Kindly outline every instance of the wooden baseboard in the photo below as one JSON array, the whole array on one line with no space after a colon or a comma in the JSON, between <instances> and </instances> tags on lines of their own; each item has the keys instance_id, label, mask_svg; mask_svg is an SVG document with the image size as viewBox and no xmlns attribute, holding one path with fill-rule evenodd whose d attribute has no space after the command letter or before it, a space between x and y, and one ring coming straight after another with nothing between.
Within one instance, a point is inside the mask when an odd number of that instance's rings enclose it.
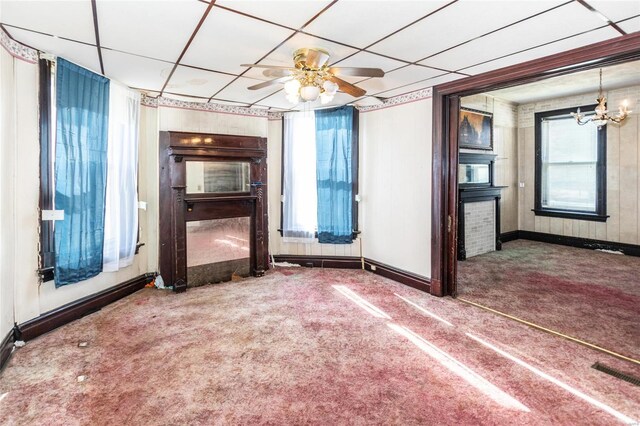
<instances>
[{"instance_id":1,"label":"wooden baseboard","mask_svg":"<svg viewBox=\"0 0 640 426\"><path fill-rule=\"evenodd\" d=\"M503 244L504 243L516 240L519 238L519 231L517 230L515 231L511 231L503 233L502 232L500 236L500 240Z\"/></svg>"},{"instance_id":2,"label":"wooden baseboard","mask_svg":"<svg viewBox=\"0 0 640 426\"><path fill-rule=\"evenodd\" d=\"M614 242L599 240L567 236L520 230L507 233L501 235L502 242L511 241L515 239L523 239L561 245L588 249L597 250L608 250L621 252L626 255L640 257L640 246L636 245ZM504 235L516 233L517 237L505 240L503 237Z\"/></svg>"},{"instance_id":3,"label":"wooden baseboard","mask_svg":"<svg viewBox=\"0 0 640 426\"><path fill-rule=\"evenodd\" d=\"M351 256L313 256L291 255L274 255L275 262L286 262L300 265L306 267L343 268L342 269L362 269L362 258ZM426 278L393 267L370 259L364 258L365 270L366 270L412 287L428 292L430 292L430 280Z\"/></svg>"},{"instance_id":4,"label":"wooden baseboard","mask_svg":"<svg viewBox=\"0 0 640 426\"><path fill-rule=\"evenodd\" d=\"M431 283L429 279L382 263L371 259L365 258L365 269L374 273L388 278L405 285L430 293L430 285Z\"/></svg>"},{"instance_id":5,"label":"wooden baseboard","mask_svg":"<svg viewBox=\"0 0 640 426\"><path fill-rule=\"evenodd\" d=\"M14 334L12 328L5 337L0 344L0 372L9 359L12 353L14 344Z\"/></svg>"},{"instance_id":6,"label":"wooden baseboard","mask_svg":"<svg viewBox=\"0 0 640 426\"><path fill-rule=\"evenodd\" d=\"M43 314L18 326L22 340L27 341L89 314L97 311L107 305L133 293L143 288L147 284L153 280L155 274L144 274L98 293L80 299Z\"/></svg>"},{"instance_id":7,"label":"wooden baseboard","mask_svg":"<svg viewBox=\"0 0 640 426\"><path fill-rule=\"evenodd\" d=\"M293 255L274 255L275 262L286 262L300 265L305 267L309 267L353 269L361 269L362 265L361 258L353 256L315 256Z\"/></svg>"}]
</instances>

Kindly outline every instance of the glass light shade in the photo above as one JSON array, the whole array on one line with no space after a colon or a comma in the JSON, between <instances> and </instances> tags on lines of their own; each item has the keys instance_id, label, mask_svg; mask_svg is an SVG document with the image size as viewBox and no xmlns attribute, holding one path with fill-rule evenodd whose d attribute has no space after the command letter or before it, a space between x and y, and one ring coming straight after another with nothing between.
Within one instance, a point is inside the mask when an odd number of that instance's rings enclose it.
<instances>
[{"instance_id":1,"label":"glass light shade","mask_svg":"<svg viewBox=\"0 0 640 426\"><path fill-rule=\"evenodd\" d=\"M300 90L300 94L301 98L305 101L315 101L318 97L320 94L320 88L316 86L303 86Z\"/></svg>"},{"instance_id":2,"label":"glass light shade","mask_svg":"<svg viewBox=\"0 0 640 426\"><path fill-rule=\"evenodd\" d=\"M297 95L297 93L301 85L299 81L295 79L293 79L284 84L284 88L287 95Z\"/></svg>"},{"instance_id":3,"label":"glass light shade","mask_svg":"<svg viewBox=\"0 0 640 426\"><path fill-rule=\"evenodd\" d=\"M337 92L338 88L337 84L331 81L328 80L323 83L323 88L327 94L333 95Z\"/></svg>"}]
</instances>

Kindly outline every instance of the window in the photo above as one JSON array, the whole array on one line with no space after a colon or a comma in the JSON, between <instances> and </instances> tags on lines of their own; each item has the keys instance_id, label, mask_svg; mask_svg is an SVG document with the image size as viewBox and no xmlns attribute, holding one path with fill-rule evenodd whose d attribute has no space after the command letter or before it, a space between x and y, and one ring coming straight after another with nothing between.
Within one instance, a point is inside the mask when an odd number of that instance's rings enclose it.
<instances>
[{"instance_id":1,"label":"window","mask_svg":"<svg viewBox=\"0 0 640 426\"><path fill-rule=\"evenodd\" d=\"M591 123L580 126L571 115L577 108L544 112L535 114L536 150L535 191L535 211L536 215L598 221L606 221L606 126L600 129ZM585 111L592 111L596 106L579 107Z\"/></svg>"},{"instance_id":2,"label":"window","mask_svg":"<svg viewBox=\"0 0 640 426\"><path fill-rule=\"evenodd\" d=\"M43 281L55 280L56 287L83 281L105 271L115 271L132 263L137 241L137 154L139 123L139 94L104 77L58 57L57 61L41 59L39 63L40 144L41 148L40 164L41 176L40 207L42 214L40 225L40 275Z\"/></svg>"},{"instance_id":3,"label":"window","mask_svg":"<svg viewBox=\"0 0 640 426\"><path fill-rule=\"evenodd\" d=\"M311 112L287 113L283 120L282 191L281 230L284 240L291 242L312 242L317 238L319 243L342 244L351 244L357 233L357 203L354 202L358 192L358 111L352 107L342 107Z\"/></svg>"}]
</instances>

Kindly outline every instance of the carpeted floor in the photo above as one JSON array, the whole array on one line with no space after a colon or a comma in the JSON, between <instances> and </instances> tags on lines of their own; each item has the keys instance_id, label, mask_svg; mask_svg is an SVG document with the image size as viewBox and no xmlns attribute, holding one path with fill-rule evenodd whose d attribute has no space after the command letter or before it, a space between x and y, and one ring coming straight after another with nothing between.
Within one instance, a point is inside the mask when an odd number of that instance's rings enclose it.
<instances>
[{"instance_id":1,"label":"carpeted floor","mask_svg":"<svg viewBox=\"0 0 640 426\"><path fill-rule=\"evenodd\" d=\"M590 250L524 240L517 240L503 244L503 250L485 254L458 263L458 293L460 297L580 339L635 359L640 359L640 258Z\"/></svg>"},{"instance_id":2,"label":"carpeted floor","mask_svg":"<svg viewBox=\"0 0 640 426\"><path fill-rule=\"evenodd\" d=\"M0 377L0 424L86 425L121 424L167 425L184 424L441 424L445 425L512 424L624 424L640 418L640 388L589 368L596 360L621 369L626 364L575 344L529 328L449 298L436 298L364 271L293 268L272 270L264 277L191 289L180 295L148 288L89 316L32 341L15 353Z\"/></svg>"}]
</instances>

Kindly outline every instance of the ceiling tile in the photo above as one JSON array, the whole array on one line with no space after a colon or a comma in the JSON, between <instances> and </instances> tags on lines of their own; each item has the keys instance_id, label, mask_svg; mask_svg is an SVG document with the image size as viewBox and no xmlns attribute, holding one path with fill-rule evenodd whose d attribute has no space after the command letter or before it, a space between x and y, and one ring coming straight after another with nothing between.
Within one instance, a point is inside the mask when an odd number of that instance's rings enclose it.
<instances>
[{"instance_id":1,"label":"ceiling tile","mask_svg":"<svg viewBox=\"0 0 640 426\"><path fill-rule=\"evenodd\" d=\"M92 10L90 1L6 1L2 0L2 22L11 25L87 43L96 44ZM69 17L73 17L71 24Z\"/></svg>"},{"instance_id":2,"label":"ceiling tile","mask_svg":"<svg viewBox=\"0 0 640 426\"><path fill-rule=\"evenodd\" d=\"M388 72L394 69L407 65L405 62L398 61L367 52L363 51L338 62L336 65L334 60L333 62L336 67L362 67L379 68L386 72Z\"/></svg>"},{"instance_id":3,"label":"ceiling tile","mask_svg":"<svg viewBox=\"0 0 640 426\"><path fill-rule=\"evenodd\" d=\"M579 35L536 48L468 68L461 70L465 73L475 75L516 64L540 58L557 53L562 52L612 38L619 34L609 26Z\"/></svg>"},{"instance_id":4,"label":"ceiling tile","mask_svg":"<svg viewBox=\"0 0 640 426\"><path fill-rule=\"evenodd\" d=\"M287 0L272 0L266 1L244 0L217 0L216 5L223 6L232 9L263 19L293 28L298 29L330 3L330 0L308 0L304 1L300 0L293 1Z\"/></svg>"},{"instance_id":5,"label":"ceiling tile","mask_svg":"<svg viewBox=\"0 0 640 426\"><path fill-rule=\"evenodd\" d=\"M200 70L182 66L178 66L166 88L167 91L177 94L192 95L204 97L209 97L221 89L227 84L232 81L234 77L224 74Z\"/></svg>"},{"instance_id":6,"label":"ceiling tile","mask_svg":"<svg viewBox=\"0 0 640 426\"><path fill-rule=\"evenodd\" d=\"M259 102L257 105L264 106L286 110L289 110L295 106L286 99L284 91L279 91L274 93L270 96Z\"/></svg>"},{"instance_id":7,"label":"ceiling tile","mask_svg":"<svg viewBox=\"0 0 640 426\"><path fill-rule=\"evenodd\" d=\"M241 77L232 83L219 93L216 96L216 98L238 101L251 104L271 94L284 86L281 84L277 84L258 90L249 90L248 87L259 83L260 81L248 78Z\"/></svg>"},{"instance_id":8,"label":"ceiling tile","mask_svg":"<svg viewBox=\"0 0 640 426\"><path fill-rule=\"evenodd\" d=\"M616 22L633 16L640 15L640 1L636 0L619 0L615 1L607 0L587 0L587 3L611 21Z\"/></svg>"},{"instance_id":9,"label":"ceiling tile","mask_svg":"<svg viewBox=\"0 0 640 426\"><path fill-rule=\"evenodd\" d=\"M548 9L563 2L553 0L531 1L495 1L461 0L449 6L421 21L371 47L369 50L411 62L419 60L499 28Z\"/></svg>"},{"instance_id":10,"label":"ceiling tile","mask_svg":"<svg viewBox=\"0 0 640 426\"><path fill-rule=\"evenodd\" d=\"M12 28L10 28L11 35L17 40L39 50L56 55L96 72L101 73L97 49L95 46L74 42L59 38L40 34L29 31Z\"/></svg>"},{"instance_id":11,"label":"ceiling tile","mask_svg":"<svg viewBox=\"0 0 640 426\"><path fill-rule=\"evenodd\" d=\"M466 77L459 74L451 73L447 74L424 80L423 81L408 85L396 89L383 92L377 94L377 96L383 98L387 98L401 95L409 93L436 86L441 84L460 79Z\"/></svg>"},{"instance_id":12,"label":"ceiling tile","mask_svg":"<svg viewBox=\"0 0 640 426\"><path fill-rule=\"evenodd\" d=\"M124 53L103 49L102 52L105 71L106 76L131 87L153 90L161 90L164 83L173 67L172 63L154 60Z\"/></svg>"},{"instance_id":13,"label":"ceiling tile","mask_svg":"<svg viewBox=\"0 0 640 426\"><path fill-rule=\"evenodd\" d=\"M434 11L449 2L448 0L440 1L358 1L348 0L338 2L330 8L304 29L305 32L358 47L363 48L379 40L389 34ZM360 25L353 23L356 18Z\"/></svg>"},{"instance_id":14,"label":"ceiling tile","mask_svg":"<svg viewBox=\"0 0 640 426\"><path fill-rule=\"evenodd\" d=\"M107 47L149 57L175 62L185 46L207 7L204 3L190 0L149 2L97 0L97 14L99 22L101 45Z\"/></svg>"},{"instance_id":15,"label":"ceiling tile","mask_svg":"<svg viewBox=\"0 0 640 426\"><path fill-rule=\"evenodd\" d=\"M213 70L238 74L242 72L247 68L239 66L243 63L254 63L294 32L240 15L215 7L211 12L193 40L182 61L183 63Z\"/></svg>"},{"instance_id":16,"label":"ceiling tile","mask_svg":"<svg viewBox=\"0 0 640 426\"><path fill-rule=\"evenodd\" d=\"M640 31L640 17L636 17L636 18L631 19L618 23L619 26L627 33L634 33L632 32Z\"/></svg>"},{"instance_id":17,"label":"ceiling tile","mask_svg":"<svg viewBox=\"0 0 640 426\"><path fill-rule=\"evenodd\" d=\"M366 90L368 95L373 95L388 90L395 89L401 86L414 83L423 80L441 75L441 71L435 70L430 68L413 65L408 66L386 74L384 78L373 78L357 83L357 86Z\"/></svg>"},{"instance_id":18,"label":"ceiling tile","mask_svg":"<svg viewBox=\"0 0 640 426\"><path fill-rule=\"evenodd\" d=\"M463 45L434 56L420 62L422 64L452 70L458 70L533 47L537 46L599 27L604 25L597 15L577 3L570 3L564 6L507 28L477 39ZM619 35L616 31L609 27L612 38ZM556 22L563 22L563 25L555 25Z\"/></svg>"}]
</instances>

